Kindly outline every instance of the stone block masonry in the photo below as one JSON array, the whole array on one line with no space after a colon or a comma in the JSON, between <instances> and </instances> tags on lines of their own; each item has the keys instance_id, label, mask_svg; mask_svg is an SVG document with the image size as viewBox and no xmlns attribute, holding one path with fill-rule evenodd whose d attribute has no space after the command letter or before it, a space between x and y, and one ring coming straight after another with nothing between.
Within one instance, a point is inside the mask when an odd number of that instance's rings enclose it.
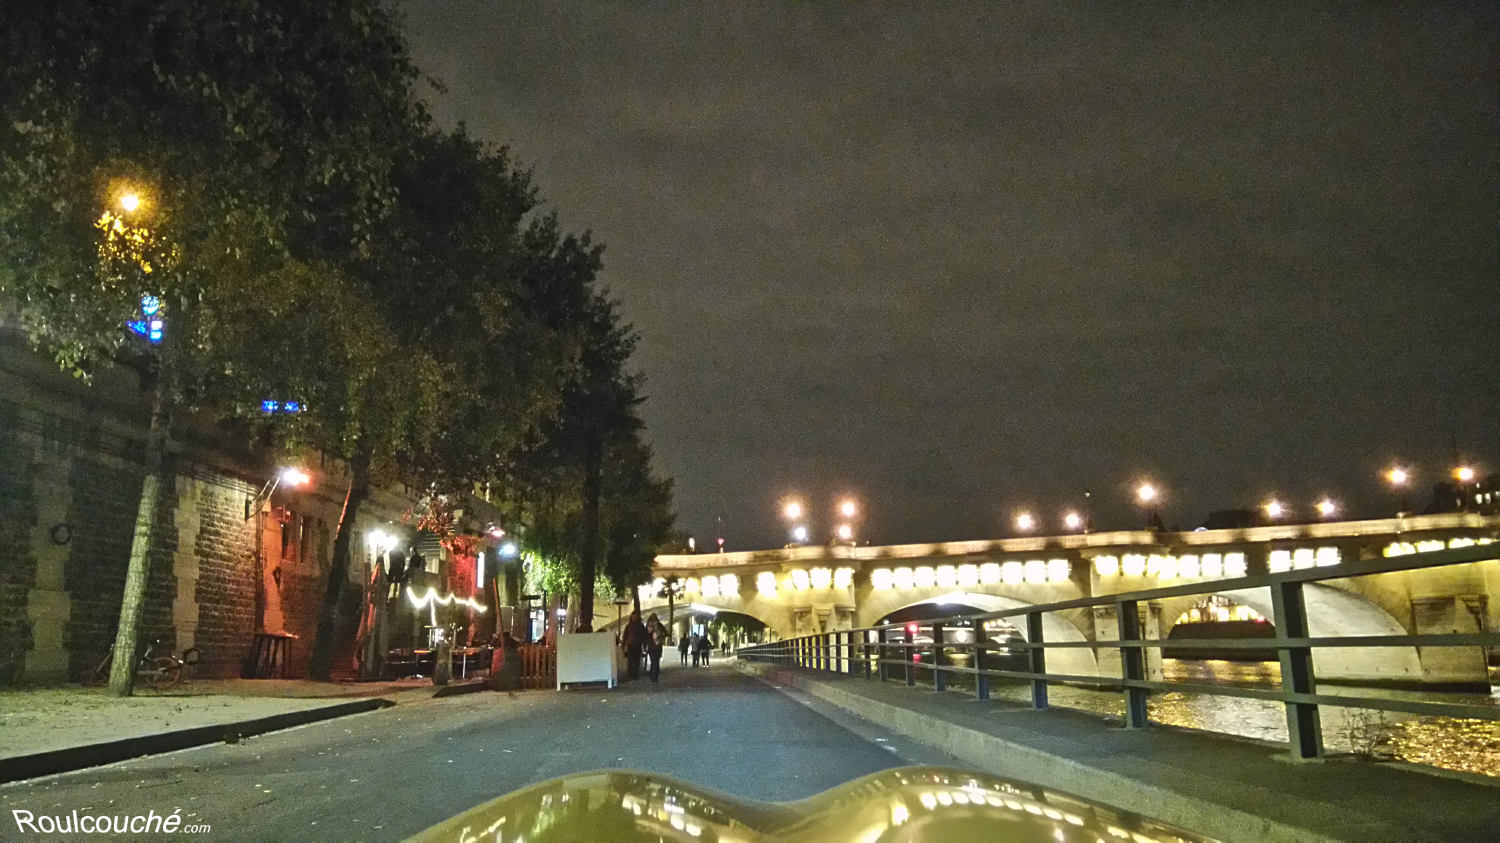
<instances>
[{"instance_id":1,"label":"stone block masonry","mask_svg":"<svg viewBox=\"0 0 1500 843\"><path fill-rule=\"evenodd\" d=\"M147 398L129 371L104 370L88 386L63 374L0 325L0 647L0 687L22 681L76 679L92 669L110 648L117 623L142 483ZM347 479L326 463L315 492L280 490L247 518L247 506L276 469L267 456L246 446L249 437L187 417L174 433L169 465L174 476L158 506L157 540L151 554L141 647L161 638L163 651L198 647L201 660L192 676L239 677L258 632L297 634L292 651L292 675L306 667ZM351 661L353 628L359 614L359 587L352 583L346 595L344 661ZM397 517L398 508L372 506L366 516L371 525Z\"/></svg>"}]
</instances>

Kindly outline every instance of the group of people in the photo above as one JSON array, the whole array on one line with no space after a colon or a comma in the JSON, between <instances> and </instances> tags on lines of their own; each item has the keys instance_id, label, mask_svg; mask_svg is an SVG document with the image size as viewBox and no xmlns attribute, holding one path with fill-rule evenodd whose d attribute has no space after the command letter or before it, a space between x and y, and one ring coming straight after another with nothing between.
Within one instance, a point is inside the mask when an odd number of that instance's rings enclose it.
<instances>
[{"instance_id":1,"label":"group of people","mask_svg":"<svg viewBox=\"0 0 1500 843\"><path fill-rule=\"evenodd\" d=\"M693 666L708 666L711 653L714 647L714 643L706 633L701 635L696 633L681 638L678 645L682 665L687 665L689 656L691 654Z\"/></svg>"},{"instance_id":2,"label":"group of people","mask_svg":"<svg viewBox=\"0 0 1500 843\"><path fill-rule=\"evenodd\" d=\"M640 678L643 666L653 684L659 682L661 657L665 645L670 638L670 633L654 612L650 614L645 622L641 621L639 611L633 611L623 631L620 642L625 652L628 676L631 680ZM681 638L678 646L684 666L688 663L688 654L692 653L692 664L696 666L709 664L709 657L714 645L707 634L695 634Z\"/></svg>"}]
</instances>

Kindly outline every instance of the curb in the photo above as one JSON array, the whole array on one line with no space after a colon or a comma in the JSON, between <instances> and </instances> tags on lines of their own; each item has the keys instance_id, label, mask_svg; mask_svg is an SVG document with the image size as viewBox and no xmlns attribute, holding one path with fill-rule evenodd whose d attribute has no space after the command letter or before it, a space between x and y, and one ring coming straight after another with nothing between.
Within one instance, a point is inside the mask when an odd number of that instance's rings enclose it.
<instances>
[{"instance_id":1,"label":"curb","mask_svg":"<svg viewBox=\"0 0 1500 843\"><path fill-rule=\"evenodd\" d=\"M236 742L243 738L317 722L394 706L394 702L381 698L366 698L343 703L235 722L197 727L0 759L0 784L84 769L145 756L155 755L220 742Z\"/></svg>"}]
</instances>

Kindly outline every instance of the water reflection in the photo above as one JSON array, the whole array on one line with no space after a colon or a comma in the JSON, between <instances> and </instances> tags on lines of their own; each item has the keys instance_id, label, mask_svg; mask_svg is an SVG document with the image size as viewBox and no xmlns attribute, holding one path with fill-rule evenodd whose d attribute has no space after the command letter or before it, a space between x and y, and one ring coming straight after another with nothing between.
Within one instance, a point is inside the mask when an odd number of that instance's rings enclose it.
<instances>
[{"instance_id":1,"label":"water reflection","mask_svg":"<svg viewBox=\"0 0 1500 843\"><path fill-rule=\"evenodd\" d=\"M1500 721L1425 716L1325 706L1319 709L1325 745L1330 753L1355 753L1380 759L1399 760L1500 778ZM1288 741L1284 707L1278 702L1184 692L1152 694L1147 707L1153 722L1278 742ZM1193 661L1164 659L1163 670L1165 680L1276 689L1281 683L1278 662ZM1123 694L1056 685L1049 687L1050 704L1123 719ZM1377 693L1405 699L1500 706L1500 694L1464 694L1362 689L1342 686L1324 686L1324 690L1348 696ZM991 697L1029 704L1029 687L1022 683L996 683L991 686Z\"/></svg>"},{"instance_id":2,"label":"water reflection","mask_svg":"<svg viewBox=\"0 0 1500 843\"><path fill-rule=\"evenodd\" d=\"M443 841L651 840L692 841L846 841L999 839L1021 841L1195 841L1203 839L1182 830L1075 797L1013 780L947 767L907 767L881 771L794 803L763 803L714 792L672 778L633 771L604 771L557 778L504 796L452 818L415 836L414 840Z\"/></svg>"}]
</instances>

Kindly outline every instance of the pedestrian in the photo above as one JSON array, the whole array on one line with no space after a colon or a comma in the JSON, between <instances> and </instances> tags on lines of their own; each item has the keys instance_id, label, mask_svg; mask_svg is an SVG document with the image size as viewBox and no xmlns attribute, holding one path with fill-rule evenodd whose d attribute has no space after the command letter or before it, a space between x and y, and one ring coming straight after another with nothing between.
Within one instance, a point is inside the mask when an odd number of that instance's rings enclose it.
<instances>
[{"instance_id":1,"label":"pedestrian","mask_svg":"<svg viewBox=\"0 0 1500 843\"><path fill-rule=\"evenodd\" d=\"M701 664L705 667L709 666L711 652L714 645L706 630L699 638L697 643L698 647L698 656L701 660Z\"/></svg>"},{"instance_id":2,"label":"pedestrian","mask_svg":"<svg viewBox=\"0 0 1500 843\"><path fill-rule=\"evenodd\" d=\"M667 635L667 631L654 612L649 616L646 626L649 636L647 646L649 657L649 675L652 682L657 684L660 674L660 664L664 646Z\"/></svg>"},{"instance_id":3,"label":"pedestrian","mask_svg":"<svg viewBox=\"0 0 1500 843\"><path fill-rule=\"evenodd\" d=\"M623 637L623 641L627 664L628 677L633 680L639 678L642 658L645 651L648 638L648 631L641 621L639 610L631 612Z\"/></svg>"},{"instance_id":4,"label":"pedestrian","mask_svg":"<svg viewBox=\"0 0 1500 843\"><path fill-rule=\"evenodd\" d=\"M688 665L688 653L691 645L690 636L683 636L679 638L678 647L680 655L680 662L682 666Z\"/></svg>"},{"instance_id":5,"label":"pedestrian","mask_svg":"<svg viewBox=\"0 0 1500 843\"><path fill-rule=\"evenodd\" d=\"M698 667L700 662L699 647L700 636L697 633L693 633L690 638L689 649L692 659L692 667Z\"/></svg>"}]
</instances>

